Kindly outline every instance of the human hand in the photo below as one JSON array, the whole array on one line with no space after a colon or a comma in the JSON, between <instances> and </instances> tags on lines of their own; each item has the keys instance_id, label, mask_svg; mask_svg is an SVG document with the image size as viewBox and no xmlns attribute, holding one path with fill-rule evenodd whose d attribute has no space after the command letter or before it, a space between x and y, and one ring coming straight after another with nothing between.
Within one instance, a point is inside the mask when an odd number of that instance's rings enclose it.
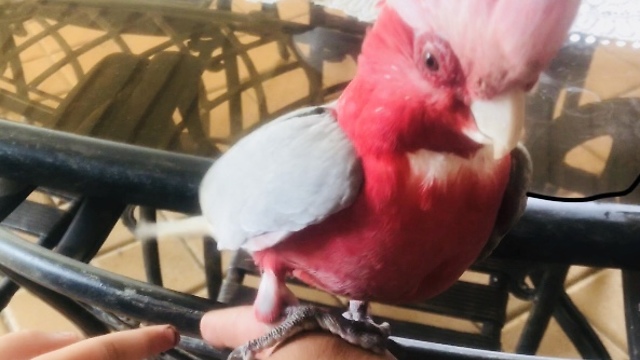
<instances>
[{"instance_id":1,"label":"human hand","mask_svg":"<svg viewBox=\"0 0 640 360\"><path fill-rule=\"evenodd\" d=\"M174 347L179 342L179 335L173 326L160 325L113 333L88 339L83 339L74 333L50 333L38 331L22 331L8 334L0 337L0 353L3 359L22 360L84 360L88 359L97 360L141 360L151 356L157 355Z\"/></svg>"},{"instance_id":2,"label":"human hand","mask_svg":"<svg viewBox=\"0 0 640 360\"><path fill-rule=\"evenodd\" d=\"M316 359L320 360L329 359L380 360L390 360L395 358L388 352L381 354L375 354L348 343L338 337L325 332L303 332L282 344L258 354L259 359L279 360L292 359L302 360L309 359ZM248 341L258 337L270 330L268 325L258 322L255 318L252 307L248 306L243 306L208 312L201 320L201 333L205 341L217 348L235 348L244 344Z\"/></svg>"}]
</instances>

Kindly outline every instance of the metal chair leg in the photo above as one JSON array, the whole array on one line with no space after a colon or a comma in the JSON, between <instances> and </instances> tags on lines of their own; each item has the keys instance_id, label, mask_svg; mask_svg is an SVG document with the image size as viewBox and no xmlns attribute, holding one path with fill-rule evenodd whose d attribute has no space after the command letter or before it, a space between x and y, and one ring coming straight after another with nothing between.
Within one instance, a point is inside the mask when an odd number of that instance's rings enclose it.
<instances>
[{"instance_id":1,"label":"metal chair leg","mask_svg":"<svg viewBox=\"0 0 640 360\"><path fill-rule=\"evenodd\" d=\"M43 236L38 242L39 245L47 249L53 249L60 241L73 219L77 213L80 206L80 202L75 202L67 212L65 212L59 220L48 233ZM20 285L16 283L7 277L0 280L0 310L5 308L19 289Z\"/></svg>"},{"instance_id":2,"label":"metal chair leg","mask_svg":"<svg viewBox=\"0 0 640 360\"><path fill-rule=\"evenodd\" d=\"M536 284L537 291L533 301L533 307L522 334L516 348L516 353L527 354L535 354L542 340L544 333L547 328L557 302L564 290L564 283L569 267L568 265L554 265L544 272L538 284Z\"/></svg>"},{"instance_id":3,"label":"metal chair leg","mask_svg":"<svg viewBox=\"0 0 640 360\"><path fill-rule=\"evenodd\" d=\"M157 239L153 238L154 239L146 239L142 241L142 250L144 261L145 272L148 282L156 285L163 286L163 282L160 263L159 250ZM140 219L147 222L156 222L156 209L148 207L139 207L140 215Z\"/></svg>"},{"instance_id":4,"label":"metal chair leg","mask_svg":"<svg viewBox=\"0 0 640 360\"><path fill-rule=\"evenodd\" d=\"M575 305L567 294L564 291L561 295L553 315L558 322L560 326L583 358L592 359L609 360L611 357L601 340L588 322L588 321Z\"/></svg>"},{"instance_id":5,"label":"metal chair leg","mask_svg":"<svg viewBox=\"0 0 640 360\"><path fill-rule=\"evenodd\" d=\"M124 210L125 206L120 202L105 198L97 198L89 197L82 200L78 213L71 223L67 231L56 248L56 252L69 257L85 262L89 262L96 254L108 236L117 221Z\"/></svg>"},{"instance_id":6,"label":"metal chair leg","mask_svg":"<svg viewBox=\"0 0 640 360\"><path fill-rule=\"evenodd\" d=\"M622 278L625 308L625 314L626 320L629 355L630 360L640 360L640 272L636 271L622 271Z\"/></svg>"},{"instance_id":7,"label":"metal chair leg","mask_svg":"<svg viewBox=\"0 0 640 360\"><path fill-rule=\"evenodd\" d=\"M221 253L218 251L216 242L211 237L205 237L203 240L203 249L205 273L206 279L207 291L209 299L217 299L221 289L223 279L222 278L222 262Z\"/></svg>"}]
</instances>

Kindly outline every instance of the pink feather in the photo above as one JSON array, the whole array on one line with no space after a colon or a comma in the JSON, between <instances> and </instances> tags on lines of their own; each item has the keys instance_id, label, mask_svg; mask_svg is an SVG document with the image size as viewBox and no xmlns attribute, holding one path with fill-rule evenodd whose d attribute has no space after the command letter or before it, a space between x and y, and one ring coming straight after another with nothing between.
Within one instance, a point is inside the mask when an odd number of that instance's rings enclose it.
<instances>
[{"instance_id":1,"label":"pink feather","mask_svg":"<svg viewBox=\"0 0 640 360\"><path fill-rule=\"evenodd\" d=\"M473 98L489 98L511 89L531 86L561 44L577 8L578 0L535 0L526 2L517 0L388 0L364 42L356 76L336 104L336 118L361 159L364 176L364 187L353 205L295 233L270 248L254 253L256 264L282 282L287 273L322 289L358 300L406 302L429 298L450 287L478 256L490 236L509 176L511 161L509 155L498 161L487 155L484 148L465 135L465 130L475 126L468 104ZM261 296L255 306L259 319L270 322L286 303L286 292L272 282L265 293L283 297L279 300ZM424 45L439 54L439 71L434 74L424 69Z\"/></svg>"},{"instance_id":2,"label":"pink feather","mask_svg":"<svg viewBox=\"0 0 640 360\"><path fill-rule=\"evenodd\" d=\"M394 9L400 14L401 18L417 32L435 32L447 40L458 57L470 85L470 92L475 96L481 98L490 98L508 89L516 86L529 87L535 83L540 72L544 69L563 43L579 6L580 0L533 0L527 1L515 0L481 0L463 1L441 0L387 0L386 6Z\"/></svg>"}]
</instances>

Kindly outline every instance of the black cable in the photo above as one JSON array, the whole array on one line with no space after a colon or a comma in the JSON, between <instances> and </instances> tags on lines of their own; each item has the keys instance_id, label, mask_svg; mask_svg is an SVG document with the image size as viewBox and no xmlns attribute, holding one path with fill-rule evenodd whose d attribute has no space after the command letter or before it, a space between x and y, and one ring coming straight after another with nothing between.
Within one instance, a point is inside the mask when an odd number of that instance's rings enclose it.
<instances>
[{"instance_id":1,"label":"black cable","mask_svg":"<svg viewBox=\"0 0 640 360\"><path fill-rule=\"evenodd\" d=\"M527 196L533 198L551 201L573 203L594 201L608 198L621 197L628 195L636 189L640 183L640 173L638 175L631 185L627 188L623 190L603 193L597 194L591 196L576 198L561 197L548 195L540 194L533 192L527 192Z\"/></svg>"}]
</instances>

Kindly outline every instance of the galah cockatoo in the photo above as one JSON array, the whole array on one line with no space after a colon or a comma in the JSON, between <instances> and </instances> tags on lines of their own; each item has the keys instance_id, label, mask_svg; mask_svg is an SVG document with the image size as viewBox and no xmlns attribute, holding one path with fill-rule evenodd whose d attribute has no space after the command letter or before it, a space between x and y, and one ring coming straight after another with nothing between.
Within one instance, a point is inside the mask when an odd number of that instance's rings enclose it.
<instances>
[{"instance_id":1,"label":"galah cockatoo","mask_svg":"<svg viewBox=\"0 0 640 360\"><path fill-rule=\"evenodd\" d=\"M287 317L273 333L238 350L236 354L246 357L277 339L278 334L294 331L301 318L307 318L363 347L380 350L388 333L387 326L372 324L366 313L367 301L406 302L428 299L448 288L484 252L491 251L523 212L530 166L525 150L517 146L523 130L525 92L530 89L563 42L579 5L579 0L389 0L380 4L378 19L365 37L356 75L336 102L323 106L306 108L278 118L245 137L213 164L201 183L200 204L207 231L215 238L220 249L247 249L263 273L254 307L257 318L269 323ZM285 276L292 275L313 286L353 299L344 317L352 322L367 322L366 330L380 336L354 336L341 325L345 321L306 307L296 307L294 297L285 285Z\"/></svg>"}]
</instances>

